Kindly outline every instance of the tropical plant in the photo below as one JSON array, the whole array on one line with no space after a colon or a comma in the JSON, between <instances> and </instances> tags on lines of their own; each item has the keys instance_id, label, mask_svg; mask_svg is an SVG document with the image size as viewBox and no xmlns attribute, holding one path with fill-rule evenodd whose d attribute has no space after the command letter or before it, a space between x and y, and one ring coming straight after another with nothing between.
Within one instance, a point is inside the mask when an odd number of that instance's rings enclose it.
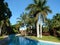
<instances>
[{"instance_id":1,"label":"tropical plant","mask_svg":"<svg viewBox=\"0 0 60 45\"><path fill-rule=\"evenodd\" d=\"M45 19L47 20L45 24L46 24L45 27L46 25L49 29L50 34L56 36L58 34L56 34L58 30L59 32L60 28L60 14L58 13L55 15L54 15L52 19Z\"/></svg>"},{"instance_id":2,"label":"tropical plant","mask_svg":"<svg viewBox=\"0 0 60 45\"><path fill-rule=\"evenodd\" d=\"M60 26L60 14L58 13L53 17L52 21L53 20L52 22L54 23L53 28L58 27Z\"/></svg>"},{"instance_id":3,"label":"tropical plant","mask_svg":"<svg viewBox=\"0 0 60 45\"><path fill-rule=\"evenodd\" d=\"M47 1L45 0L34 0L34 3L29 5L26 9L27 10L31 11L30 12L30 15L33 15L35 18L36 22L36 26L39 26L38 25L37 20L38 22L38 16L40 15L44 16L43 17L44 20L46 16L48 13L51 13L51 11L49 7L49 6L46 5ZM42 25L40 21L40 37L42 37ZM38 27L37 28L37 37L39 37L39 32L38 29L39 31ZM41 18L40 17L40 19L41 19Z\"/></svg>"},{"instance_id":4,"label":"tropical plant","mask_svg":"<svg viewBox=\"0 0 60 45\"><path fill-rule=\"evenodd\" d=\"M34 18L32 18L28 13L24 13L21 15L20 16L18 19L19 19L17 24L19 24L19 28L24 27L25 26L28 31L26 32L32 31L28 29L32 29L33 25L34 27L34 22L35 22Z\"/></svg>"},{"instance_id":5,"label":"tropical plant","mask_svg":"<svg viewBox=\"0 0 60 45\"><path fill-rule=\"evenodd\" d=\"M9 19L12 15L10 9L9 10L8 5L5 1L4 3L4 0L0 0L0 36L2 31L3 33L2 28L5 28L6 26L10 26L10 22Z\"/></svg>"},{"instance_id":6,"label":"tropical plant","mask_svg":"<svg viewBox=\"0 0 60 45\"><path fill-rule=\"evenodd\" d=\"M53 35L56 36L56 32L59 30L60 30L59 26L60 28L60 14L58 12L54 17L53 15L52 24Z\"/></svg>"},{"instance_id":7,"label":"tropical plant","mask_svg":"<svg viewBox=\"0 0 60 45\"><path fill-rule=\"evenodd\" d=\"M19 18L16 18L20 20L17 21L20 26L22 26L26 25L26 20L27 16L26 15L28 14L25 13L21 14Z\"/></svg>"}]
</instances>

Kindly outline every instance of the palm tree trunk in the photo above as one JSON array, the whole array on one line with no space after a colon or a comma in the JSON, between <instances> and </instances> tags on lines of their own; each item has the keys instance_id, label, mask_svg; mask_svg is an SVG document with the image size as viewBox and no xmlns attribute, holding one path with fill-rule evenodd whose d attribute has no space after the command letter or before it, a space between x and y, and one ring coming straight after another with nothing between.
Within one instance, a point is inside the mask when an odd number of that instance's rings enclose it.
<instances>
[{"instance_id":1,"label":"palm tree trunk","mask_svg":"<svg viewBox=\"0 0 60 45\"><path fill-rule=\"evenodd\" d=\"M1 37L1 32L2 28L0 26L0 35Z\"/></svg>"},{"instance_id":2,"label":"palm tree trunk","mask_svg":"<svg viewBox=\"0 0 60 45\"><path fill-rule=\"evenodd\" d=\"M42 38L42 24L40 24L40 38Z\"/></svg>"},{"instance_id":3,"label":"palm tree trunk","mask_svg":"<svg viewBox=\"0 0 60 45\"><path fill-rule=\"evenodd\" d=\"M37 26L37 37L39 37L39 25L38 22L36 28Z\"/></svg>"},{"instance_id":4,"label":"palm tree trunk","mask_svg":"<svg viewBox=\"0 0 60 45\"><path fill-rule=\"evenodd\" d=\"M40 28L40 38L42 38L42 17L40 13L39 14L39 20L40 24L39 22Z\"/></svg>"}]
</instances>

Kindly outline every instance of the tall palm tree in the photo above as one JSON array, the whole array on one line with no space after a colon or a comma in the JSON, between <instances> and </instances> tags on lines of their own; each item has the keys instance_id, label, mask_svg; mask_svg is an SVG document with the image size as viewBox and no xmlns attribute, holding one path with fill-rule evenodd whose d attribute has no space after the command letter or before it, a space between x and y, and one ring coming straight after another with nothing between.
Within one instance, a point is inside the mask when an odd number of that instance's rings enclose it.
<instances>
[{"instance_id":1,"label":"tall palm tree","mask_svg":"<svg viewBox=\"0 0 60 45\"><path fill-rule=\"evenodd\" d=\"M29 5L26 9L27 10L31 11L30 12L30 15L33 15L35 17L36 23L36 27L37 25L38 26L38 23L37 23L39 15L42 15L45 22L45 18L48 13L51 13L51 11L49 7L49 6L46 5L47 1L45 0L34 0L34 3ZM42 37L42 25L40 21L40 37ZM37 28L37 37L39 37L39 31L38 27ZM40 19L41 19L41 18L40 17Z\"/></svg>"}]
</instances>

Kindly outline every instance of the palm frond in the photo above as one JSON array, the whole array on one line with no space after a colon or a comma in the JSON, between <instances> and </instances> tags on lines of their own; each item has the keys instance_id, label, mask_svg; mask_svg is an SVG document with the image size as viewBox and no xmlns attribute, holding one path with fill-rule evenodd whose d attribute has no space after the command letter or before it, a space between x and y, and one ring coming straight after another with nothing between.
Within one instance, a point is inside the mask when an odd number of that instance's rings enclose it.
<instances>
[{"instance_id":1,"label":"palm frond","mask_svg":"<svg viewBox=\"0 0 60 45\"><path fill-rule=\"evenodd\" d=\"M42 3L42 6L45 6L47 2L48 1L44 0Z\"/></svg>"},{"instance_id":2,"label":"palm frond","mask_svg":"<svg viewBox=\"0 0 60 45\"><path fill-rule=\"evenodd\" d=\"M34 3L37 4L37 0L34 0Z\"/></svg>"},{"instance_id":3,"label":"palm frond","mask_svg":"<svg viewBox=\"0 0 60 45\"><path fill-rule=\"evenodd\" d=\"M25 9L28 10L29 10L35 7L37 5L33 4L31 4Z\"/></svg>"},{"instance_id":4,"label":"palm frond","mask_svg":"<svg viewBox=\"0 0 60 45\"><path fill-rule=\"evenodd\" d=\"M46 14L47 12L52 13L52 12L49 7L50 6L46 6L42 9L45 10Z\"/></svg>"},{"instance_id":5,"label":"palm frond","mask_svg":"<svg viewBox=\"0 0 60 45\"><path fill-rule=\"evenodd\" d=\"M46 10L50 13L51 13L53 12L49 9Z\"/></svg>"}]
</instances>

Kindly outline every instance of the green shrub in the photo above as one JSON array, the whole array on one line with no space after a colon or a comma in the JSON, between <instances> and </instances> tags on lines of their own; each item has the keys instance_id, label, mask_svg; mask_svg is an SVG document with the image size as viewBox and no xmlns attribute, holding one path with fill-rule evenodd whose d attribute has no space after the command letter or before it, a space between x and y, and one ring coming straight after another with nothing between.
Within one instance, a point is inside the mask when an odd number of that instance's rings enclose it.
<instances>
[{"instance_id":1,"label":"green shrub","mask_svg":"<svg viewBox=\"0 0 60 45\"><path fill-rule=\"evenodd\" d=\"M18 33L18 30L13 29L14 32L17 33Z\"/></svg>"},{"instance_id":2,"label":"green shrub","mask_svg":"<svg viewBox=\"0 0 60 45\"><path fill-rule=\"evenodd\" d=\"M60 30L56 31L59 33L60 33Z\"/></svg>"},{"instance_id":3,"label":"green shrub","mask_svg":"<svg viewBox=\"0 0 60 45\"><path fill-rule=\"evenodd\" d=\"M49 28L47 27L43 27L43 32L48 32L49 30Z\"/></svg>"}]
</instances>

